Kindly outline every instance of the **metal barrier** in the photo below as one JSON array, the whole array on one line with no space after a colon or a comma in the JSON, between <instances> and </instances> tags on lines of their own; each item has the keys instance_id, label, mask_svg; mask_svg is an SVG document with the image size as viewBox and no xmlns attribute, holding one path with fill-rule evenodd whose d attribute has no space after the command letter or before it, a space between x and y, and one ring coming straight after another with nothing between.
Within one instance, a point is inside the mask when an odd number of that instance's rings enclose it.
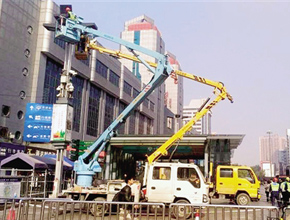
<instances>
[{"instance_id":1,"label":"metal barrier","mask_svg":"<svg viewBox=\"0 0 290 220\"><path fill-rule=\"evenodd\" d=\"M168 207L161 203L135 203L117 202L89 201L76 201L68 199L27 198L4 199L0 199L3 203L0 204L0 220L77 220L112 220L146 220L150 219L159 220L169 220L173 219L182 220L245 220L280 220L281 214L282 214L277 207L269 206L246 206L224 205L202 205L198 206L189 204L176 203L172 204ZM285 209L285 215L284 220L290 215L290 207Z\"/></svg>"},{"instance_id":2,"label":"metal barrier","mask_svg":"<svg viewBox=\"0 0 290 220\"><path fill-rule=\"evenodd\" d=\"M150 219L154 219L165 220L165 205L161 203L138 203L116 202L89 201L61 201L57 200L51 201L45 200L44 203L41 216L41 220L51 220L53 217L55 220L66 219L84 219L89 220L94 219L103 219L134 220Z\"/></svg>"},{"instance_id":3,"label":"metal barrier","mask_svg":"<svg viewBox=\"0 0 290 220\"><path fill-rule=\"evenodd\" d=\"M279 208L272 206L250 206L228 205L202 205L198 206L189 204L182 204L174 203L169 206L169 220L173 217L178 220L192 219L215 220L243 220L241 219L250 220L280 220L279 216Z\"/></svg>"},{"instance_id":4,"label":"metal barrier","mask_svg":"<svg viewBox=\"0 0 290 220\"><path fill-rule=\"evenodd\" d=\"M20 195L18 192L17 195L19 197L29 197L33 198L37 197L44 198L48 198L50 193L52 193L54 180L54 175L50 174L47 170L38 171L36 172L35 170L31 169L7 169L3 168L5 169L0 169L0 179L4 179L4 183L5 182L9 183L9 181L5 181L5 179L20 179ZM72 179L66 179L64 175L64 177L61 185L62 189L66 189L70 187L72 183Z\"/></svg>"},{"instance_id":5,"label":"metal barrier","mask_svg":"<svg viewBox=\"0 0 290 220\"><path fill-rule=\"evenodd\" d=\"M281 215L281 219L285 220L287 220L285 219L290 220L290 205L288 205L288 206L283 208L281 211L282 212Z\"/></svg>"}]
</instances>

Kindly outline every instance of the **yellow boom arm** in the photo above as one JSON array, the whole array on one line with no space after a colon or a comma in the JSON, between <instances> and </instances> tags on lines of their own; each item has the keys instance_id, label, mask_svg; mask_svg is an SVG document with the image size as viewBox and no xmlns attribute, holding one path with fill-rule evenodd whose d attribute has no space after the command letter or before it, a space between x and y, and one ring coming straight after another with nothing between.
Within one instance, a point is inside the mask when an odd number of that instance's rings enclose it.
<instances>
[{"instance_id":1,"label":"yellow boom arm","mask_svg":"<svg viewBox=\"0 0 290 220\"><path fill-rule=\"evenodd\" d=\"M218 102L227 98L232 102L233 102L231 95L227 93L226 89L223 84L224 83L214 81L178 70L174 70L174 74L196 81L210 86L214 87L214 94L217 95L216 98L196 113L194 117L188 122L177 132L172 136L162 145L147 158L149 165L158 160L162 155L167 155L170 148L176 141L181 140L186 133L191 130L193 125L207 113L211 108L215 106ZM122 53L118 51L111 50L97 45L94 41L90 41L87 46L91 49L97 50L101 53L105 53L118 58L123 58L131 60L136 62L140 62L138 57ZM152 62L146 61L149 65L153 67L157 67L157 64Z\"/></svg>"}]
</instances>

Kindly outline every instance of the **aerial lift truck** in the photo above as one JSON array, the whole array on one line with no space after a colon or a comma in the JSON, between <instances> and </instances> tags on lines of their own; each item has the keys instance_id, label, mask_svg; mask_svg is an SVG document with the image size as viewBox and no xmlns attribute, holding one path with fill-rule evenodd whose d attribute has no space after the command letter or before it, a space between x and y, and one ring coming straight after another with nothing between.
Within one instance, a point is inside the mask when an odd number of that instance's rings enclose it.
<instances>
[{"instance_id":1,"label":"aerial lift truck","mask_svg":"<svg viewBox=\"0 0 290 220\"><path fill-rule=\"evenodd\" d=\"M108 54L142 63L154 74L151 80L140 93L117 118L89 148L78 160L75 164L75 170L77 174L77 185L86 188L91 187L94 174L101 171L101 168L97 161L99 154L103 150L118 127L141 102L157 87L170 75L177 79L176 75L185 77L210 86L214 87L214 92L217 96L214 100L201 108L192 119L167 141L152 154L149 156L145 171L144 183L147 187L147 192L146 197L148 202L163 202L167 204L172 202L189 203L208 203L209 186L206 182L201 172L197 166L193 164L174 163L170 162L166 164L157 162L160 157L168 154L168 149L176 142L182 139L186 132L192 129L192 126L200 119L214 106L220 101L227 98L232 102L232 98L227 92L223 84L177 70L173 70L168 61L167 56L140 46L101 32L97 30L82 25L82 18L79 18L74 21L67 19L65 23L58 20L56 30L55 37L71 43L79 43L81 35L89 36L94 38L92 41L86 43L85 53L88 53L88 48L97 50L102 53L108 53ZM155 167L163 168L168 165L173 171L170 181L172 185L179 182L186 186L181 188L179 187L174 191L167 192L167 198L163 198L161 195L155 196L157 193L155 185L151 187L154 191L150 192L150 188L150 184L155 184L164 185L164 183L154 182L153 171ZM97 45L95 39L97 36L125 46L133 55L124 54L119 51L113 51ZM199 188L191 187L186 179L189 174L194 172L200 177L201 181ZM155 58L157 63L148 62L135 52L135 50ZM187 196L189 189L193 191L192 195ZM165 173L162 173L165 169L160 169L160 176ZM182 172L184 176L179 176L178 172ZM176 215L181 216L177 210Z\"/></svg>"}]
</instances>

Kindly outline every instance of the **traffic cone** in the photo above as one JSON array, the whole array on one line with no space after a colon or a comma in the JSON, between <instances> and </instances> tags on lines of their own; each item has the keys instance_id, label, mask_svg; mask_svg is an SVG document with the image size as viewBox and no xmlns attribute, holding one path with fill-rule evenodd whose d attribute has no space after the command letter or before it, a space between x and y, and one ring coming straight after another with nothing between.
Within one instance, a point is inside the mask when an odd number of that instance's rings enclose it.
<instances>
[{"instance_id":1,"label":"traffic cone","mask_svg":"<svg viewBox=\"0 0 290 220\"><path fill-rule=\"evenodd\" d=\"M195 220L200 220L200 216L199 209L197 209L194 216L195 218Z\"/></svg>"},{"instance_id":2,"label":"traffic cone","mask_svg":"<svg viewBox=\"0 0 290 220\"><path fill-rule=\"evenodd\" d=\"M15 216L15 209L12 207L11 207L8 212L7 219L8 220L15 220L16 219Z\"/></svg>"}]
</instances>

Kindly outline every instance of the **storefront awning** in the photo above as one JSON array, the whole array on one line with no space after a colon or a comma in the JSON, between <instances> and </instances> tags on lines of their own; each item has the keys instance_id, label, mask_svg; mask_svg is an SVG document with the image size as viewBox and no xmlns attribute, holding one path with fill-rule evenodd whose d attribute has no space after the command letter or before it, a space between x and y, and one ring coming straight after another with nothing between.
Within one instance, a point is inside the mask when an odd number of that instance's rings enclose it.
<instances>
[{"instance_id":1,"label":"storefront awning","mask_svg":"<svg viewBox=\"0 0 290 220\"><path fill-rule=\"evenodd\" d=\"M1 168L5 168L26 169L47 169L54 170L55 168L56 161L55 159L39 156L34 155L30 155L23 153L17 153L5 159L4 159L0 162ZM64 170L72 170L73 166L68 163L64 161Z\"/></svg>"}]
</instances>

